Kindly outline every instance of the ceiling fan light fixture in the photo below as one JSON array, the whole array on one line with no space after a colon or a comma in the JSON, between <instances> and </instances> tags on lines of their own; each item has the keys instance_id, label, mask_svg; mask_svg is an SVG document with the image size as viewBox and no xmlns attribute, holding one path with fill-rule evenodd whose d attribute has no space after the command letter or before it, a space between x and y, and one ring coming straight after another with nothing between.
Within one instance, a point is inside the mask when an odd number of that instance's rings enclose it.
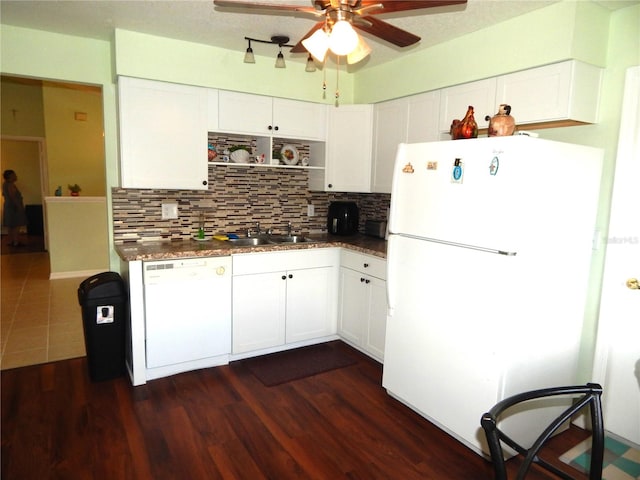
<instances>
[{"instance_id":1,"label":"ceiling fan light fixture","mask_svg":"<svg viewBox=\"0 0 640 480\"><path fill-rule=\"evenodd\" d=\"M339 20L333 25L329 39L329 47L335 54L340 56L349 54L358 46L359 36L355 31L349 22L345 20Z\"/></svg>"},{"instance_id":2,"label":"ceiling fan light fixture","mask_svg":"<svg viewBox=\"0 0 640 480\"><path fill-rule=\"evenodd\" d=\"M305 70L307 72L315 72L316 70L316 66L312 55L310 54L309 53L307 60Z\"/></svg>"},{"instance_id":3,"label":"ceiling fan light fixture","mask_svg":"<svg viewBox=\"0 0 640 480\"><path fill-rule=\"evenodd\" d=\"M312 35L301 42L307 51L319 62L323 62L329 47L329 37L323 29L317 29Z\"/></svg>"},{"instance_id":4,"label":"ceiling fan light fixture","mask_svg":"<svg viewBox=\"0 0 640 480\"><path fill-rule=\"evenodd\" d=\"M347 64L354 64L359 62L368 56L372 51L370 47L360 35L358 37L358 43L355 49L351 53L347 54Z\"/></svg>"}]
</instances>

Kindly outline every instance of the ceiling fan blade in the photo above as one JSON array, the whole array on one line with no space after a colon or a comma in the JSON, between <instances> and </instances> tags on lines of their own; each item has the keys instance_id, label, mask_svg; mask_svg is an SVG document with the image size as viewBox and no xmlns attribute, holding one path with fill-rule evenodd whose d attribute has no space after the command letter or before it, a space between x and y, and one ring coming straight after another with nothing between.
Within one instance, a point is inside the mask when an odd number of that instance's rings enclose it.
<instances>
[{"instance_id":1,"label":"ceiling fan blade","mask_svg":"<svg viewBox=\"0 0 640 480\"><path fill-rule=\"evenodd\" d=\"M308 38L314 33L325 25L325 21L321 21L316 24L312 29L308 31L304 37L300 39L298 43L289 51L292 53L302 53L307 52L306 48L302 45L302 41Z\"/></svg>"},{"instance_id":2,"label":"ceiling fan blade","mask_svg":"<svg viewBox=\"0 0 640 480\"><path fill-rule=\"evenodd\" d=\"M397 0L361 0L361 8L365 8L370 5L382 3L384 8L375 11L375 14L390 13L402 11L430 8L468 3L467 0Z\"/></svg>"},{"instance_id":3,"label":"ceiling fan blade","mask_svg":"<svg viewBox=\"0 0 640 480\"><path fill-rule=\"evenodd\" d=\"M213 0L214 6L233 8L246 8L250 9L273 10L294 11L314 14L315 15L323 15L324 13L317 10L313 7L305 7L298 5L290 5L280 4L258 1L250 2L252 1L236 0Z\"/></svg>"},{"instance_id":4,"label":"ceiling fan blade","mask_svg":"<svg viewBox=\"0 0 640 480\"><path fill-rule=\"evenodd\" d=\"M372 16L360 17L366 22L359 23L361 22L354 23L354 27L371 34L400 47L404 47L412 45L420 41L420 37L387 23Z\"/></svg>"}]
</instances>

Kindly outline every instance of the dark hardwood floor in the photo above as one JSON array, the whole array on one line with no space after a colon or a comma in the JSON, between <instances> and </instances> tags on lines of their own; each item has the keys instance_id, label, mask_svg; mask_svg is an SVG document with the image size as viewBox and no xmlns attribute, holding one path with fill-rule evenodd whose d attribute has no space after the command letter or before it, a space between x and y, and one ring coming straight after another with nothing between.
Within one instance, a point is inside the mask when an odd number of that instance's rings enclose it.
<instances>
[{"instance_id":1,"label":"dark hardwood floor","mask_svg":"<svg viewBox=\"0 0 640 480\"><path fill-rule=\"evenodd\" d=\"M359 361L351 366L269 388L262 385L241 362L155 380L134 389L126 378L97 383L89 381L85 358L2 371L2 446L1 473L3 479L190 479L405 479L492 479L491 464L389 396L381 386L382 366L340 342ZM552 441L552 455L557 456L586 436L581 430L572 428ZM543 473L526 478L547 479Z\"/></svg>"}]
</instances>

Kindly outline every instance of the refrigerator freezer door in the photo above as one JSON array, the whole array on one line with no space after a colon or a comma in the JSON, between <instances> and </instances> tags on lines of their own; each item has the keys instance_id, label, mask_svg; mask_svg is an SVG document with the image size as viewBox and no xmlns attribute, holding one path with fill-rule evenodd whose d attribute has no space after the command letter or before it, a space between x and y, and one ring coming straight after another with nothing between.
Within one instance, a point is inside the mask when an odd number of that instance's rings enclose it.
<instances>
[{"instance_id":1,"label":"refrigerator freezer door","mask_svg":"<svg viewBox=\"0 0 640 480\"><path fill-rule=\"evenodd\" d=\"M406 234L507 251L517 251L517 232L521 227L522 217L514 200L530 186L522 178L522 158L516 158L512 150L501 148L488 138L481 141L468 140L412 144L400 144L397 154L392 191L390 223L389 227L390 233Z\"/></svg>"}]
</instances>

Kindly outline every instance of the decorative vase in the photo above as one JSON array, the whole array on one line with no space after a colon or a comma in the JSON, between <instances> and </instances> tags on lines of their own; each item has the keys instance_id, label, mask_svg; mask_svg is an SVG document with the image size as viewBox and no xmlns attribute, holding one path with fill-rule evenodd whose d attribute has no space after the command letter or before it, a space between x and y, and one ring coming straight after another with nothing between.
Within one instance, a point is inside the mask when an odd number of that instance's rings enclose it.
<instances>
[{"instance_id":1,"label":"decorative vase","mask_svg":"<svg viewBox=\"0 0 640 480\"><path fill-rule=\"evenodd\" d=\"M511 107L506 104L500 104L498 112L494 117L485 116L485 120L489 121L488 134L489 137L496 136L508 136L513 135L515 128L515 119L510 115Z\"/></svg>"},{"instance_id":2,"label":"decorative vase","mask_svg":"<svg viewBox=\"0 0 640 480\"><path fill-rule=\"evenodd\" d=\"M450 132L453 140L473 138L477 138L478 134L478 127L474 117L474 110L473 106L469 106L465 117L461 120L453 120Z\"/></svg>"}]
</instances>

